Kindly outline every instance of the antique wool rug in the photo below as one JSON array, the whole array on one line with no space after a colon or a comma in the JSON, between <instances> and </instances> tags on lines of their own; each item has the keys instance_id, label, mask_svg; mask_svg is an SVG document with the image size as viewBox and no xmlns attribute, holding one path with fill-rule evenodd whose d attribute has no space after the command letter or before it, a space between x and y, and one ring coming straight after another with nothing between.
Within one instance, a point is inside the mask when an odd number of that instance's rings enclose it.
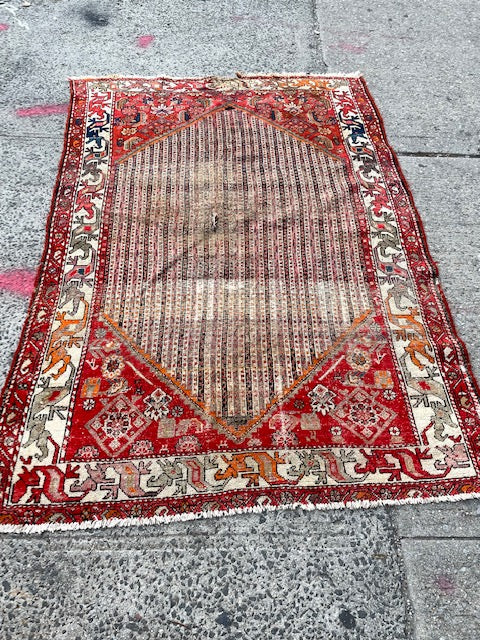
<instances>
[{"instance_id":1,"label":"antique wool rug","mask_svg":"<svg viewBox=\"0 0 480 640\"><path fill-rule=\"evenodd\" d=\"M479 397L464 348L455 331L415 207L364 79L356 76L241 76L187 79L111 77L73 80L65 146L50 214L45 249L25 327L3 395L0 447L1 492L0 529L9 531L151 522L296 506L315 508L458 499L479 494Z\"/></svg>"}]
</instances>

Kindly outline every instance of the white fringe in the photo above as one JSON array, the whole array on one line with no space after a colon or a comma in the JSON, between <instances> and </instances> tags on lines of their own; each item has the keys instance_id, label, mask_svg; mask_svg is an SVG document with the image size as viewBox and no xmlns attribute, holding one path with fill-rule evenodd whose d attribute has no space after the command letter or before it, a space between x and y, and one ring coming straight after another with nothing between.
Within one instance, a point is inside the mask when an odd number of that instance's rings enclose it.
<instances>
[{"instance_id":1,"label":"white fringe","mask_svg":"<svg viewBox=\"0 0 480 640\"><path fill-rule=\"evenodd\" d=\"M302 77L325 78L358 78L364 76L359 70L351 73L325 73L319 74L302 72L294 73L258 73L252 74L241 72L235 72L235 76L218 76L214 75L202 76L180 77L174 76L155 76L133 75L112 74L96 76L68 76L68 80L82 80L86 81L90 80L129 79L190 81L209 80L218 80L225 81L246 78L289 78Z\"/></svg>"},{"instance_id":2,"label":"white fringe","mask_svg":"<svg viewBox=\"0 0 480 640\"><path fill-rule=\"evenodd\" d=\"M264 78L262 77L271 78L284 77L288 78L303 77L326 78L356 78L363 77L363 74L359 71L348 73L335 73L331 72L318 74L314 73L304 73L300 72L296 73L288 73L254 74L240 72L236 72L236 77L241 78Z\"/></svg>"},{"instance_id":3,"label":"white fringe","mask_svg":"<svg viewBox=\"0 0 480 640\"><path fill-rule=\"evenodd\" d=\"M470 493L422 498L405 498L396 500L392 499L371 501L367 500L348 502L341 502L314 504L297 502L286 505L273 506L268 504L251 507L244 507L204 512L197 512L139 518L122 518L100 519L89 521L69 523L52 523L19 525L5 524L0 524L0 533L19 533L31 534L47 532L95 529L117 527L125 527L163 524L173 522L186 521L251 513L256 513L302 509L307 511L320 510L373 508L383 506L394 506L408 504L413 505L420 504L454 502L480 498L480 493Z\"/></svg>"}]
</instances>

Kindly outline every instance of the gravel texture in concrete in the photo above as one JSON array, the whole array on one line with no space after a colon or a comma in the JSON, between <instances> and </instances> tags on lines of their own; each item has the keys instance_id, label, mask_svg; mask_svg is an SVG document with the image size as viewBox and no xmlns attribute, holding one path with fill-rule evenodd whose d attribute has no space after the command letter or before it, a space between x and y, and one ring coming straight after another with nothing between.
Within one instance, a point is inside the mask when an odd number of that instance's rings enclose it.
<instances>
[{"instance_id":1,"label":"gravel texture in concrete","mask_svg":"<svg viewBox=\"0 0 480 640\"><path fill-rule=\"evenodd\" d=\"M381 508L372 513L361 511L344 513L308 512L274 513L167 526L21 537L1 536L0 543L1 596L3 608L2 637L21 640L28 638L83 639L112 638L119 639L230 639L299 638L311 640L362 640L375 637L380 628L384 640L402 640L408 637L405 622L409 620L402 584L401 567L387 515Z\"/></svg>"}]
</instances>

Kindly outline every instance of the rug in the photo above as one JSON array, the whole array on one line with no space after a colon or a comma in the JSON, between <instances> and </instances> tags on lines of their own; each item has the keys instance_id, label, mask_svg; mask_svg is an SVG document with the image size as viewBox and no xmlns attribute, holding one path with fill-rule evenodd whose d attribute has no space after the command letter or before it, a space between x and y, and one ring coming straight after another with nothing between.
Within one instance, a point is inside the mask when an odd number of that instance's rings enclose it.
<instances>
[{"instance_id":1,"label":"rug","mask_svg":"<svg viewBox=\"0 0 480 640\"><path fill-rule=\"evenodd\" d=\"M309 509L461 499L479 494L479 397L465 350L455 331L413 200L364 79L356 76L241 76L184 79L112 77L71 80L71 101L63 153L48 224L45 249L25 327L3 395L1 450L1 530L18 531L154 522L299 506Z\"/></svg>"}]
</instances>

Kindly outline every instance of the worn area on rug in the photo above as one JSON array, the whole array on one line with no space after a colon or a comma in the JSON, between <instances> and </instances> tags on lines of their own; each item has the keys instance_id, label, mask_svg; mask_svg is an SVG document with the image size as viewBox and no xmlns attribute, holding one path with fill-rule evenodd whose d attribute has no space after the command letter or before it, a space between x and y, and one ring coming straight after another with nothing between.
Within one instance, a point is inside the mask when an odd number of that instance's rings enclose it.
<instances>
[{"instance_id":1,"label":"worn area on rug","mask_svg":"<svg viewBox=\"0 0 480 640\"><path fill-rule=\"evenodd\" d=\"M241 76L197 79L110 77L71 80L71 101L63 153L50 214L44 253L23 334L2 397L0 449L0 530L25 530L162 521L297 506L312 508L459 499L479 494L479 396L464 346L456 333L408 186L385 136L383 124L362 76Z\"/></svg>"}]
</instances>

